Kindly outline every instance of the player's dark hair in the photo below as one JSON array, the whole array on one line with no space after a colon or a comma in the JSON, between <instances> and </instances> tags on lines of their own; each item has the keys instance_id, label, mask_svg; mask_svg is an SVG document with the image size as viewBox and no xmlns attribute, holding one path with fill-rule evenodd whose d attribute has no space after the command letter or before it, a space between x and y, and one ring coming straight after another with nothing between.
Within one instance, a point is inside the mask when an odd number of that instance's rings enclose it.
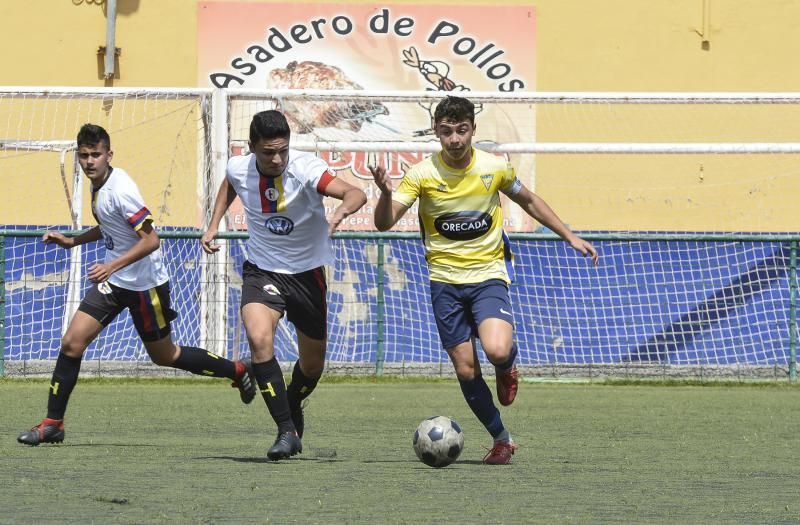
<instances>
[{"instance_id":1,"label":"player's dark hair","mask_svg":"<svg viewBox=\"0 0 800 525\"><path fill-rule=\"evenodd\" d=\"M79 147L83 145L90 146L96 146L101 143L105 143L106 149L111 150L110 137L107 131L102 127L98 125L87 123L81 127L77 135L77 146Z\"/></svg>"},{"instance_id":2,"label":"player's dark hair","mask_svg":"<svg viewBox=\"0 0 800 525\"><path fill-rule=\"evenodd\" d=\"M463 97L451 96L447 96L437 105L434 114L434 124L441 122L443 120L448 120L454 122L461 122L468 121L474 125L475 113L475 106L471 101Z\"/></svg>"},{"instance_id":3,"label":"player's dark hair","mask_svg":"<svg viewBox=\"0 0 800 525\"><path fill-rule=\"evenodd\" d=\"M285 117L280 111L274 110L267 110L255 114L252 119L249 132L249 139L251 144L254 144L261 139L290 138L291 130Z\"/></svg>"}]
</instances>

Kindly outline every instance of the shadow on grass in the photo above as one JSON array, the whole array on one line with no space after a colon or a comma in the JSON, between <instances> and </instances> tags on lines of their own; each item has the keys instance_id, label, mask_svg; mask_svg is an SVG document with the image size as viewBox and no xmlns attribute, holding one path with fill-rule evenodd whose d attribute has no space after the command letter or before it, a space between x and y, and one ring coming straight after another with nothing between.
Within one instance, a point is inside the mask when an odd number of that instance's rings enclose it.
<instances>
[{"instance_id":1,"label":"shadow on grass","mask_svg":"<svg viewBox=\"0 0 800 525\"><path fill-rule=\"evenodd\" d=\"M151 447L166 448L162 445L152 444L139 444L117 443L110 443L94 442L92 443L64 443L55 445L53 446L66 447L116 447Z\"/></svg>"},{"instance_id":2,"label":"shadow on grass","mask_svg":"<svg viewBox=\"0 0 800 525\"><path fill-rule=\"evenodd\" d=\"M221 460L244 463L282 464L280 463L299 461L328 462L337 462L342 460L332 457L305 456L305 457L299 455L291 458L277 461L270 460L266 457L247 457L225 456L211 456L195 457L192 459L203 460Z\"/></svg>"},{"instance_id":3,"label":"shadow on grass","mask_svg":"<svg viewBox=\"0 0 800 525\"><path fill-rule=\"evenodd\" d=\"M463 465L484 465L481 460L460 460L443 467L430 467L421 463L417 468L417 470L440 470L445 468L450 469L457 468Z\"/></svg>"}]
</instances>

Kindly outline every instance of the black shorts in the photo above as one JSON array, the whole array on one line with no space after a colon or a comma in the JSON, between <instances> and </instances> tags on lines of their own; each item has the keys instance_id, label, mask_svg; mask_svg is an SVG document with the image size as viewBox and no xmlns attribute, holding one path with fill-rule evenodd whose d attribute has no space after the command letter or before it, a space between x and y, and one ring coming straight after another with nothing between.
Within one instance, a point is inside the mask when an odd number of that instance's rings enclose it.
<instances>
[{"instance_id":1,"label":"black shorts","mask_svg":"<svg viewBox=\"0 0 800 525\"><path fill-rule=\"evenodd\" d=\"M171 309L169 282L145 291L136 291L125 289L106 282L94 285L87 293L77 309L96 319L104 327L111 323L122 310L128 308L135 327L142 341L147 342L158 341L171 333L171 322L177 318L177 313Z\"/></svg>"},{"instance_id":2,"label":"black shorts","mask_svg":"<svg viewBox=\"0 0 800 525\"><path fill-rule=\"evenodd\" d=\"M246 260L243 266L243 278L241 306L251 303L263 304L283 315L285 311L289 321L293 323L296 329L312 339L322 340L326 339L327 327L327 308L326 299L327 287L324 268L320 267L297 274L284 274L263 270Z\"/></svg>"}]
</instances>

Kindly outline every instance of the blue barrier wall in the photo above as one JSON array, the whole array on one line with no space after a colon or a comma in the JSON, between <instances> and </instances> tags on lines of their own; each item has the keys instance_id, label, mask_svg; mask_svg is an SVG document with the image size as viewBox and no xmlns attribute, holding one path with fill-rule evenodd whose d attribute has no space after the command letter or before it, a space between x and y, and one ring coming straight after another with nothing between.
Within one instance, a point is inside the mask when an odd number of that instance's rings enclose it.
<instances>
[{"instance_id":1,"label":"blue barrier wall","mask_svg":"<svg viewBox=\"0 0 800 525\"><path fill-rule=\"evenodd\" d=\"M516 278L511 290L521 364L656 362L675 364L786 364L789 359L789 248L780 242L626 241L595 242L603 258L596 268L561 241L518 241L514 242ZM54 246L44 246L38 238L5 237L6 322L5 353L6 360L54 359L58 351L67 288L65 282L70 252ZM432 315L422 245L418 239L386 239L385 292L384 361L389 362L447 362L439 343ZM329 276L329 360L337 361L375 362L379 330L377 323L375 239L339 239L334 242L337 262ZM163 239L162 248L170 267L174 309L181 315L174 325L175 340L184 344L198 344L201 324L199 303L202 267L206 260L196 239ZM88 350L86 359L147 360L127 314L121 315ZM237 281L244 255L244 242L232 240L229 245L234 262L228 293L228 324L226 334L230 355L249 353L238 314L240 288ZM295 358L293 328L287 322L279 331L275 344L280 360ZM83 271L103 256L101 245L86 248Z\"/></svg>"}]
</instances>

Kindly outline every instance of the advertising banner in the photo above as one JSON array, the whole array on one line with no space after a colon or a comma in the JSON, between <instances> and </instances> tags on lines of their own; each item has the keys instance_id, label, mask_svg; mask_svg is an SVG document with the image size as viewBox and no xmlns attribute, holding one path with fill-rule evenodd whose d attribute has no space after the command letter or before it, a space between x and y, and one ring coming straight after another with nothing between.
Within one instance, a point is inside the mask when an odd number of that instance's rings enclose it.
<instances>
[{"instance_id":1,"label":"advertising banner","mask_svg":"<svg viewBox=\"0 0 800 525\"><path fill-rule=\"evenodd\" d=\"M469 91L521 92L535 90L536 52L535 10L532 6L354 5L337 4L202 2L198 3L198 85L225 88L275 89L442 90L469 98ZM296 140L308 134L322 140L365 141L438 141L430 130L434 103L351 105L315 102L286 112ZM361 212L348 218L341 230L372 230L371 218L376 195L367 164L381 163L399 181L407 167L425 158L425 153L318 152L339 176L364 189L370 199ZM531 142L535 140L535 116L533 108L490 104L477 105L475 142ZM249 119L258 108L251 108L231 123L232 154L246 153ZM509 157L523 182L533 188L533 155L518 155ZM507 208L506 230L526 230L529 222ZM417 231L416 206L396 229ZM240 208L233 208L234 227L246 227ZM338 201L329 202L327 208L332 211Z\"/></svg>"}]
</instances>

